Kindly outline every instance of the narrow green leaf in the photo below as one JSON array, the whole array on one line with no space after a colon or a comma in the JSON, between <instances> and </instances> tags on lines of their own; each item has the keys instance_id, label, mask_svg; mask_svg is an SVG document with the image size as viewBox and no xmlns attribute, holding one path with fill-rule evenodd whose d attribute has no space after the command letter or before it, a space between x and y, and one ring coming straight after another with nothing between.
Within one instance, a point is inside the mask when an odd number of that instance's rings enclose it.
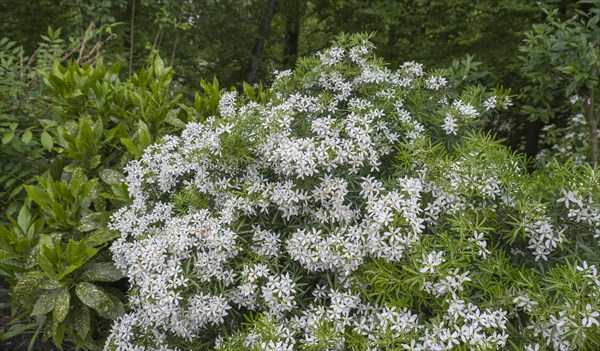
<instances>
[{"instance_id":1,"label":"narrow green leaf","mask_svg":"<svg viewBox=\"0 0 600 351\"><path fill-rule=\"evenodd\" d=\"M27 207L28 206L22 206L20 210L17 218L17 222L19 226L24 232L27 231L31 221L31 216Z\"/></svg>"},{"instance_id":2,"label":"narrow green leaf","mask_svg":"<svg viewBox=\"0 0 600 351\"><path fill-rule=\"evenodd\" d=\"M10 200L11 199L13 198L22 191L24 186L23 184L20 184L12 190L11 191L9 195Z\"/></svg>"},{"instance_id":3,"label":"narrow green leaf","mask_svg":"<svg viewBox=\"0 0 600 351\"><path fill-rule=\"evenodd\" d=\"M34 322L35 323L23 324L16 324L11 326L9 330L5 331L3 329L3 333L0 336L0 340L5 341L13 337L33 330L37 328L38 324Z\"/></svg>"}]
</instances>

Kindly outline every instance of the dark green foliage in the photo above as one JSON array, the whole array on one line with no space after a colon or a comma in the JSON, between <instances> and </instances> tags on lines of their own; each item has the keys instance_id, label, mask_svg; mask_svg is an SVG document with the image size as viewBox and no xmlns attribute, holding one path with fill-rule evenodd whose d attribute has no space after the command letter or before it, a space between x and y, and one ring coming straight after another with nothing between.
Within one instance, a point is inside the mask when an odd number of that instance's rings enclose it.
<instances>
[{"instance_id":1,"label":"dark green foliage","mask_svg":"<svg viewBox=\"0 0 600 351\"><path fill-rule=\"evenodd\" d=\"M94 66L72 63L64 67L56 64L44 78L45 85L43 106L48 106L47 117L36 126L42 131L34 139L26 130L17 135L20 143L34 145L39 151L37 157L50 169L35 180L15 181L16 185L25 188L27 196L16 220L9 216L7 226L0 226L0 276L12 286L11 300L15 321L7 335L36 330L53 339L59 348L65 339L75 343L78 348L96 348L102 344L102 335L97 335L97 328L124 313L122 295L110 285L123 277L121 272L115 268L107 251L107 244L117 236L106 227L110 214L117 207L129 201L126 188L121 182L123 164L139 156L146 147L155 142L165 133L175 133L187 120L176 106L181 95L173 94L171 86L172 69L165 67L158 56L147 69L143 69L128 80L120 81L118 64L107 68L101 62ZM5 145L13 142L14 136L4 136ZM22 162L19 158L15 158L14 163ZM27 323L33 317L36 323ZM11 131L17 130L9 125Z\"/></svg>"},{"instance_id":2,"label":"dark green foliage","mask_svg":"<svg viewBox=\"0 0 600 351\"><path fill-rule=\"evenodd\" d=\"M597 92L600 87L600 28L597 24L600 20L600 0L586 0L579 3L590 6L587 12L577 10L577 16L563 21L558 16L558 9L546 10L546 23L535 24L521 47L523 65L521 69L530 82L524 91L529 101L522 109L531 121L539 119L545 122L559 117L563 119L573 113L583 113L589 129L589 161L596 164L598 157L598 126L600 122L600 99Z\"/></svg>"}]
</instances>

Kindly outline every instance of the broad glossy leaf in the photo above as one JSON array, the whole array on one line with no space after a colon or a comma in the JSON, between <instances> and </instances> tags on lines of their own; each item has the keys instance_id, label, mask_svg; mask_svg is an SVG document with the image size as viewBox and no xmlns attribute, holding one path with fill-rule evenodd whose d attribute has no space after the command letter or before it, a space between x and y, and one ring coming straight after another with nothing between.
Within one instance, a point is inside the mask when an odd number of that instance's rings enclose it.
<instances>
[{"instance_id":1,"label":"broad glossy leaf","mask_svg":"<svg viewBox=\"0 0 600 351\"><path fill-rule=\"evenodd\" d=\"M152 143L152 138L149 131L148 127L144 122L140 120L139 123L138 128L138 132L139 148L144 149Z\"/></svg>"},{"instance_id":2,"label":"broad glossy leaf","mask_svg":"<svg viewBox=\"0 0 600 351\"><path fill-rule=\"evenodd\" d=\"M66 246L65 251L66 258L69 263L76 265L82 265L85 258L85 251L86 247L84 242L76 242L71 238Z\"/></svg>"},{"instance_id":3,"label":"broad glossy leaf","mask_svg":"<svg viewBox=\"0 0 600 351\"><path fill-rule=\"evenodd\" d=\"M85 265L81 275L81 279L88 281L113 282L118 280L124 277L123 273L117 268L115 266L113 262L96 262Z\"/></svg>"},{"instance_id":4,"label":"broad glossy leaf","mask_svg":"<svg viewBox=\"0 0 600 351\"><path fill-rule=\"evenodd\" d=\"M99 287L93 284L86 282L78 283L75 289L76 294L81 301L82 302L89 307L97 311L100 316L109 319L115 319L122 315L124 312L123 306L119 303L114 302L116 298Z\"/></svg>"},{"instance_id":5,"label":"broad glossy leaf","mask_svg":"<svg viewBox=\"0 0 600 351\"><path fill-rule=\"evenodd\" d=\"M73 304L74 306L72 316L74 321L74 325L75 331L79 337L84 338L86 337L90 330L90 308L79 301L75 300Z\"/></svg>"},{"instance_id":6,"label":"broad glossy leaf","mask_svg":"<svg viewBox=\"0 0 600 351\"><path fill-rule=\"evenodd\" d=\"M178 109L173 109L168 112L166 116L165 122L166 122L177 128L184 129L186 125L183 121L180 120L177 116L180 110L180 108L176 108Z\"/></svg>"},{"instance_id":7,"label":"broad glossy leaf","mask_svg":"<svg viewBox=\"0 0 600 351\"><path fill-rule=\"evenodd\" d=\"M33 316L37 316L44 315L51 311L55 308L55 300L59 292L60 288L48 291L45 291L40 295L35 304L31 314Z\"/></svg>"},{"instance_id":8,"label":"broad glossy leaf","mask_svg":"<svg viewBox=\"0 0 600 351\"><path fill-rule=\"evenodd\" d=\"M87 215L81 218L78 227L79 230L83 232L88 232L99 228L102 224L102 213L98 212L94 212Z\"/></svg>"},{"instance_id":9,"label":"broad glossy leaf","mask_svg":"<svg viewBox=\"0 0 600 351\"><path fill-rule=\"evenodd\" d=\"M70 294L66 287L60 288L60 290L57 296L56 295L55 305L53 313L53 318L55 323L61 322L65 319L69 312L70 302Z\"/></svg>"},{"instance_id":10,"label":"broad glossy leaf","mask_svg":"<svg viewBox=\"0 0 600 351\"><path fill-rule=\"evenodd\" d=\"M125 178L124 177L121 173L115 170L106 168L108 169L105 169L100 172L100 176L101 180L110 185L117 184L123 182Z\"/></svg>"},{"instance_id":11,"label":"broad glossy leaf","mask_svg":"<svg viewBox=\"0 0 600 351\"><path fill-rule=\"evenodd\" d=\"M14 301L26 300L32 296L38 289L51 290L58 288L58 282L54 279L45 275L39 273L36 275L30 275L23 278L19 280L13 289L12 297Z\"/></svg>"},{"instance_id":12,"label":"broad glossy leaf","mask_svg":"<svg viewBox=\"0 0 600 351\"><path fill-rule=\"evenodd\" d=\"M56 346L56 347L61 348L65 333L65 327L64 323L60 323L55 321L53 321L52 328L52 333L53 341Z\"/></svg>"},{"instance_id":13,"label":"broad glossy leaf","mask_svg":"<svg viewBox=\"0 0 600 351\"><path fill-rule=\"evenodd\" d=\"M110 230L106 227L102 227L93 231L85 238L87 245L93 247L101 245L119 237L120 237L120 233L118 231Z\"/></svg>"}]
</instances>

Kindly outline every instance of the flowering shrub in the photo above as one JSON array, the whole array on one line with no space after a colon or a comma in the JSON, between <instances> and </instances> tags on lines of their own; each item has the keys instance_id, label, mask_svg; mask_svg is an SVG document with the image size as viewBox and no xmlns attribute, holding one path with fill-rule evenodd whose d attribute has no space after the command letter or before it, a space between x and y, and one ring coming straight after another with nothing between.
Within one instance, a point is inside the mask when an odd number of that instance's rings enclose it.
<instances>
[{"instance_id":1,"label":"flowering shrub","mask_svg":"<svg viewBox=\"0 0 600 351\"><path fill-rule=\"evenodd\" d=\"M598 326L600 289L595 262L600 219L597 203L599 174L587 165L578 170L557 163L550 166L547 174L527 174L523 160L489 136L474 130L483 116L511 103L505 93L488 94L482 87L455 92L440 75L426 73L420 65L410 61L393 71L373 57L371 44L362 36L342 36L326 51L300 62L296 72L277 72L268 104L242 103L234 92L221 95L220 114L200 123L189 123L180 136L165 136L162 142L148 147L141 158L126 166L126 181L132 205L115 212L110 226L122 234L111 247L116 265L130 278L130 312L117 320L105 345L106 350L181 350L196 349L241 350L434 350L573 349L600 343Z\"/></svg>"}]
</instances>

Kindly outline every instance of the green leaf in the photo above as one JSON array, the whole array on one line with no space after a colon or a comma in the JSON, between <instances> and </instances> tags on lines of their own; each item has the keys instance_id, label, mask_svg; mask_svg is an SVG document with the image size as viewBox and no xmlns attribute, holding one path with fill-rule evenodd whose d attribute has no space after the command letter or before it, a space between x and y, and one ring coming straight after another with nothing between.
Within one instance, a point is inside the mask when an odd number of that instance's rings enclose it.
<instances>
[{"instance_id":1,"label":"green leaf","mask_svg":"<svg viewBox=\"0 0 600 351\"><path fill-rule=\"evenodd\" d=\"M566 93L568 96L572 95L575 91L577 87L578 82L576 80L572 80L567 86L566 89Z\"/></svg>"},{"instance_id":2,"label":"green leaf","mask_svg":"<svg viewBox=\"0 0 600 351\"><path fill-rule=\"evenodd\" d=\"M44 254L43 255L40 251L37 256L37 263L43 272L50 276L54 277L56 274L56 270L54 266L52 261ZM45 246L44 249L46 248Z\"/></svg>"},{"instance_id":3,"label":"green leaf","mask_svg":"<svg viewBox=\"0 0 600 351\"><path fill-rule=\"evenodd\" d=\"M70 239L66 246L65 251L65 256L69 263L76 266L81 266L85 258L85 254L86 248L85 242L76 242L72 239Z\"/></svg>"},{"instance_id":4,"label":"green leaf","mask_svg":"<svg viewBox=\"0 0 600 351\"><path fill-rule=\"evenodd\" d=\"M55 289L50 291L46 291L41 294L37 300L32 311L31 316L37 316L44 315L51 311L55 308L55 300L58 294L59 289Z\"/></svg>"},{"instance_id":5,"label":"green leaf","mask_svg":"<svg viewBox=\"0 0 600 351\"><path fill-rule=\"evenodd\" d=\"M113 169L105 168L107 169L103 169L100 173L100 177L102 181L109 185L118 184L123 182L125 178L124 177L121 173Z\"/></svg>"},{"instance_id":6,"label":"green leaf","mask_svg":"<svg viewBox=\"0 0 600 351\"><path fill-rule=\"evenodd\" d=\"M110 230L105 227L92 231L85 239L88 246L95 247L101 245L119 237L120 237L120 233L118 231Z\"/></svg>"},{"instance_id":7,"label":"green leaf","mask_svg":"<svg viewBox=\"0 0 600 351\"><path fill-rule=\"evenodd\" d=\"M81 218L79 223L78 228L81 232L87 232L100 228L102 225L103 214L100 212L93 212Z\"/></svg>"},{"instance_id":8,"label":"green leaf","mask_svg":"<svg viewBox=\"0 0 600 351\"><path fill-rule=\"evenodd\" d=\"M0 340L4 341L9 339L15 336L26 333L30 331L35 330L38 326L38 324L34 322L35 323L23 324L16 324L11 326L7 331L3 329L3 333L0 336Z\"/></svg>"},{"instance_id":9,"label":"green leaf","mask_svg":"<svg viewBox=\"0 0 600 351\"><path fill-rule=\"evenodd\" d=\"M165 119L165 122L179 129L184 129L186 125L183 121L182 121L176 116L179 114L180 108L176 108L178 109L173 109L168 112Z\"/></svg>"},{"instance_id":10,"label":"green leaf","mask_svg":"<svg viewBox=\"0 0 600 351\"><path fill-rule=\"evenodd\" d=\"M101 155L95 155L97 156L93 156L90 160L89 158L89 164L91 169L93 169L97 167L101 162Z\"/></svg>"},{"instance_id":11,"label":"green leaf","mask_svg":"<svg viewBox=\"0 0 600 351\"><path fill-rule=\"evenodd\" d=\"M123 183L119 183L117 184L113 184L111 185L111 189L116 199L120 201L121 203L126 204L130 201L127 185Z\"/></svg>"},{"instance_id":12,"label":"green leaf","mask_svg":"<svg viewBox=\"0 0 600 351\"><path fill-rule=\"evenodd\" d=\"M54 279L45 275L42 273L37 273L34 275L29 275L21 279L13 289L13 298L17 300L31 296L35 291L39 289L48 290L52 290L58 288L58 282Z\"/></svg>"},{"instance_id":13,"label":"green leaf","mask_svg":"<svg viewBox=\"0 0 600 351\"><path fill-rule=\"evenodd\" d=\"M65 325L62 323L53 322L52 326L53 334L53 341L56 347L61 348L65 333Z\"/></svg>"},{"instance_id":14,"label":"green leaf","mask_svg":"<svg viewBox=\"0 0 600 351\"><path fill-rule=\"evenodd\" d=\"M74 320L74 325L75 331L79 337L84 338L86 337L90 330L90 308L79 301L75 300L73 304L74 306L72 315Z\"/></svg>"},{"instance_id":15,"label":"green leaf","mask_svg":"<svg viewBox=\"0 0 600 351\"><path fill-rule=\"evenodd\" d=\"M27 231L31 221L31 216L27 206L22 206L20 210L17 218L17 222L19 226L24 232Z\"/></svg>"},{"instance_id":16,"label":"green leaf","mask_svg":"<svg viewBox=\"0 0 600 351\"><path fill-rule=\"evenodd\" d=\"M257 100L256 99L256 95L254 90L252 86L245 82L243 82L243 90L245 95L253 101Z\"/></svg>"},{"instance_id":17,"label":"green leaf","mask_svg":"<svg viewBox=\"0 0 600 351\"><path fill-rule=\"evenodd\" d=\"M113 282L118 280L124 277L124 274L117 268L115 266L113 262L98 262L94 263L89 263L85 265L80 277L82 280L89 281L109 282Z\"/></svg>"},{"instance_id":18,"label":"green leaf","mask_svg":"<svg viewBox=\"0 0 600 351\"><path fill-rule=\"evenodd\" d=\"M26 276L18 281L16 285L14 286L12 296L12 301L17 302L24 303L28 300L40 289L44 289L48 290L57 288L59 283L46 276L42 276L38 275L36 276Z\"/></svg>"},{"instance_id":19,"label":"green leaf","mask_svg":"<svg viewBox=\"0 0 600 351\"><path fill-rule=\"evenodd\" d=\"M116 319L124 313L123 305L115 303L113 296L97 286L87 282L83 282L76 285L75 292L79 299L87 306L97 311L100 316L109 319Z\"/></svg>"},{"instance_id":20,"label":"green leaf","mask_svg":"<svg viewBox=\"0 0 600 351\"><path fill-rule=\"evenodd\" d=\"M43 131L41 135L41 142L43 147L50 152L52 150L54 143L52 136L47 132L45 131Z\"/></svg>"},{"instance_id":21,"label":"green leaf","mask_svg":"<svg viewBox=\"0 0 600 351\"><path fill-rule=\"evenodd\" d=\"M9 195L9 198L13 198L23 190L23 184L20 184L12 190Z\"/></svg>"},{"instance_id":22,"label":"green leaf","mask_svg":"<svg viewBox=\"0 0 600 351\"><path fill-rule=\"evenodd\" d=\"M13 131L9 131L9 132L3 135L2 140L2 144L7 144L14 138L15 132Z\"/></svg>"},{"instance_id":23,"label":"green leaf","mask_svg":"<svg viewBox=\"0 0 600 351\"><path fill-rule=\"evenodd\" d=\"M53 318L55 323L62 322L66 317L69 312L70 302L70 294L64 286L60 291L56 297L54 310L53 313Z\"/></svg>"},{"instance_id":24,"label":"green leaf","mask_svg":"<svg viewBox=\"0 0 600 351\"><path fill-rule=\"evenodd\" d=\"M157 56L158 57L155 57L153 64L154 75L158 78L164 76L165 73L164 64L161 58Z\"/></svg>"},{"instance_id":25,"label":"green leaf","mask_svg":"<svg viewBox=\"0 0 600 351\"><path fill-rule=\"evenodd\" d=\"M31 131L29 130L27 130L22 134L21 139L27 146L31 140L33 135Z\"/></svg>"},{"instance_id":26,"label":"green leaf","mask_svg":"<svg viewBox=\"0 0 600 351\"><path fill-rule=\"evenodd\" d=\"M152 142L152 138L149 131L148 127L144 122L140 120L139 122L138 129L139 146L141 150L142 150L149 146Z\"/></svg>"},{"instance_id":27,"label":"green leaf","mask_svg":"<svg viewBox=\"0 0 600 351\"><path fill-rule=\"evenodd\" d=\"M69 90L66 86L64 82L58 75L52 74L50 75L49 75L47 80L49 84L50 85L59 93L62 95L67 95L68 90Z\"/></svg>"},{"instance_id":28,"label":"green leaf","mask_svg":"<svg viewBox=\"0 0 600 351\"><path fill-rule=\"evenodd\" d=\"M143 154L142 153L138 147L131 139L125 138L120 138L121 141L125 146L130 153L138 157L139 157Z\"/></svg>"}]
</instances>

